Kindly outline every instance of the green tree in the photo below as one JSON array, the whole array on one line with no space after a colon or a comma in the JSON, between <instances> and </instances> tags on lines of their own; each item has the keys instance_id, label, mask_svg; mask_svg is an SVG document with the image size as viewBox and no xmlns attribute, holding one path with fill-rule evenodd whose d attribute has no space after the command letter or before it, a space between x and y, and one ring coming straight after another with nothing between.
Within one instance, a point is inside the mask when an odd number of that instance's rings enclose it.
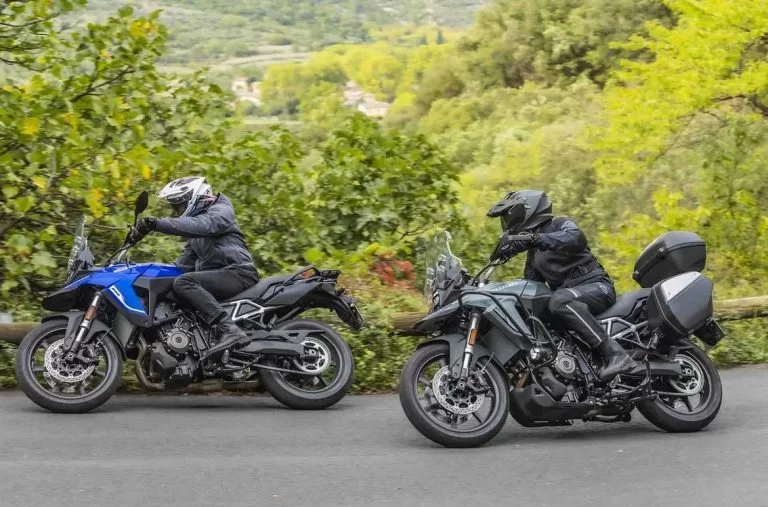
<instances>
[{"instance_id":1,"label":"green tree","mask_svg":"<svg viewBox=\"0 0 768 507\"><path fill-rule=\"evenodd\" d=\"M657 24L652 27L648 38L635 37L626 47L632 50L645 50L654 56L650 61L625 61L616 79L606 91L609 128L597 132L598 146L605 152L598 165L602 177L617 180L636 177L670 151L699 142L708 142L707 130L717 133L717 125L727 125L730 118L751 112L768 118L768 42L765 35L768 31L768 5L760 0L737 1L701 0L696 2L669 0L669 4L679 17L679 25L670 29ZM701 129L702 115L716 119L714 129Z\"/></svg>"},{"instance_id":2,"label":"green tree","mask_svg":"<svg viewBox=\"0 0 768 507\"><path fill-rule=\"evenodd\" d=\"M322 163L312 169L316 186L310 191L314 198L311 204L319 225L320 244L329 244L344 250L355 249L361 244L377 241L398 241L416 236L448 222L455 215L457 201L454 187L457 176L456 169L422 135L411 136L387 130L360 114L355 114L343 128L334 132L322 148Z\"/></svg>"},{"instance_id":3,"label":"green tree","mask_svg":"<svg viewBox=\"0 0 768 507\"><path fill-rule=\"evenodd\" d=\"M175 158L183 158L185 151L200 142L200 133L224 99L219 90L205 83L199 74L175 80L162 75L155 66L165 39L165 31L157 22L157 12L145 18L134 18L129 7L102 24L91 24L85 30L62 33L48 20L56 15L47 2L30 2L21 10L3 10L2 25L25 25L34 31L35 44L7 49L2 60L11 71L20 66L26 70L15 78L7 78L0 94L0 163L4 167L0 177L0 270L3 274L2 291L7 292L19 286L31 291L46 287L58 264L57 255L68 250L60 235L83 211L106 223L120 224L122 219L109 211L123 209L134 188L165 174Z\"/></svg>"},{"instance_id":4,"label":"green tree","mask_svg":"<svg viewBox=\"0 0 768 507\"><path fill-rule=\"evenodd\" d=\"M309 82L305 78L302 65L298 63L285 63L269 66L266 72L264 79L261 84L261 96L266 109L273 114L295 114L298 110L301 95L309 86Z\"/></svg>"}]
</instances>

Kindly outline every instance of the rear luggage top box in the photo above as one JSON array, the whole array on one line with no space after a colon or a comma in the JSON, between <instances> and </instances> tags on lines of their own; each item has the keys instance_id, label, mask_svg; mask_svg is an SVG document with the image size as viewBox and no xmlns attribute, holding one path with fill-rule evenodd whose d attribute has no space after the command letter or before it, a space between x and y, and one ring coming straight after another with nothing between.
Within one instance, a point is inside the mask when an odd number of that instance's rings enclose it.
<instances>
[{"instance_id":1,"label":"rear luggage top box","mask_svg":"<svg viewBox=\"0 0 768 507\"><path fill-rule=\"evenodd\" d=\"M649 288L666 279L687 272L700 272L704 269L706 262L706 243L697 233L683 231L672 231L664 234L655 239L641 254L635 265L633 278L642 288Z\"/></svg>"}]
</instances>

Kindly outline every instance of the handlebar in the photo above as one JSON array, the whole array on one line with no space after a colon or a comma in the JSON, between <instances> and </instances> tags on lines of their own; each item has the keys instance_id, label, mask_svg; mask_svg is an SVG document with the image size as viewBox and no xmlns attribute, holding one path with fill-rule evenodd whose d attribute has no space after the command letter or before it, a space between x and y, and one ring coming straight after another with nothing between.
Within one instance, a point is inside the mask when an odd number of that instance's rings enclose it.
<instances>
[{"instance_id":1,"label":"handlebar","mask_svg":"<svg viewBox=\"0 0 768 507\"><path fill-rule=\"evenodd\" d=\"M491 256L490 262L474 277L473 282L476 286L481 287L488 281L497 267L505 263L513 257L520 253L515 253L507 256L503 260L497 257L503 241L521 241L532 240L532 236L529 234L518 234L516 235L502 235L499 239L495 248Z\"/></svg>"},{"instance_id":2,"label":"handlebar","mask_svg":"<svg viewBox=\"0 0 768 507\"><path fill-rule=\"evenodd\" d=\"M532 236L529 234L520 234L518 235L514 235L506 236L506 239L513 241L519 241L532 240Z\"/></svg>"},{"instance_id":3,"label":"handlebar","mask_svg":"<svg viewBox=\"0 0 768 507\"><path fill-rule=\"evenodd\" d=\"M106 267L115 264L120 263L125 256L129 249L138 244L138 241L134 242L130 242L134 228L130 227L128 232L124 240L122 245L108 258L106 262Z\"/></svg>"}]
</instances>

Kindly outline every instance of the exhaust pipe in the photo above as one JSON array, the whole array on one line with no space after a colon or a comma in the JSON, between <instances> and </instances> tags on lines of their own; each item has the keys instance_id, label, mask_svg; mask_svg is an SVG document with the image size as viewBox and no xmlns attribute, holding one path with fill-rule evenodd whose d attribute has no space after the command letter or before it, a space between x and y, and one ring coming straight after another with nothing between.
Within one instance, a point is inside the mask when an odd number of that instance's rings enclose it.
<instances>
[{"instance_id":1,"label":"exhaust pipe","mask_svg":"<svg viewBox=\"0 0 768 507\"><path fill-rule=\"evenodd\" d=\"M146 374L142 365L147 352L148 346L143 336L139 336L138 343L139 352L135 364L135 372L138 379L145 388L151 391L165 391L165 386L161 383L157 383L150 381Z\"/></svg>"},{"instance_id":2,"label":"exhaust pipe","mask_svg":"<svg viewBox=\"0 0 768 507\"><path fill-rule=\"evenodd\" d=\"M144 338L140 336L138 340L138 344L139 352L136 360L135 371L137 377L143 387L150 391L161 392L165 391L186 393L193 394L201 394L226 390L227 391L238 392L257 391L262 389L262 383L258 380L253 380L238 382L226 382L216 379L190 384L184 387L172 390L166 389L165 384L150 381L142 365L147 353L148 346Z\"/></svg>"}]
</instances>

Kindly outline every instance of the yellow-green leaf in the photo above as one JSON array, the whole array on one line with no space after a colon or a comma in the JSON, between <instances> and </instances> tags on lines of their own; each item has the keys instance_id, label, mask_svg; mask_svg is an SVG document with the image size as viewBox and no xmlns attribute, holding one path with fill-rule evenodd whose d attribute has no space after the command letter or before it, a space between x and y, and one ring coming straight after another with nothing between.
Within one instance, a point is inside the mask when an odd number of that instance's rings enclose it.
<instances>
[{"instance_id":1,"label":"yellow-green leaf","mask_svg":"<svg viewBox=\"0 0 768 507\"><path fill-rule=\"evenodd\" d=\"M37 175L32 178L32 180L33 184L39 189L44 190L47 186L47 179L41 175Z\"/></svg>"},{"instance_id":2,"label":"yellow-green leaf","mask_svg":"<svg viewBox=\"0 0 768 507\"><path fill-rule=\"evenodd\" d=\"M52 256L49 252L43 251L37 251L32 257L31 261L33 266L38 267L56 267L56 263Z\"/></svg>"},{"instance_id":3,"label":"yellow-green leaf","mask_svg":"<svg viewBox=\"0 0 768 507\"><path fill-rule=\"evenodd\" d=\"M92 188L89 192L86 198L86 202L93 215L97 218L103 216L104 212L104 207L102 202L102 198L103 194L102 190L98 188Z\"/></svg>"},{"instance_id":4,"label":"yellow-green leaf","mask_svg":"<svg viewBox=\"0 0 768 507\"><path fill-rule=\"evenodd\" d=\"M36 135L40 131L41 122L40 118L34 117L26 118L23 122L22 128L22 132L27 135L32 136Z\"/></svg>"}]
</instances>

